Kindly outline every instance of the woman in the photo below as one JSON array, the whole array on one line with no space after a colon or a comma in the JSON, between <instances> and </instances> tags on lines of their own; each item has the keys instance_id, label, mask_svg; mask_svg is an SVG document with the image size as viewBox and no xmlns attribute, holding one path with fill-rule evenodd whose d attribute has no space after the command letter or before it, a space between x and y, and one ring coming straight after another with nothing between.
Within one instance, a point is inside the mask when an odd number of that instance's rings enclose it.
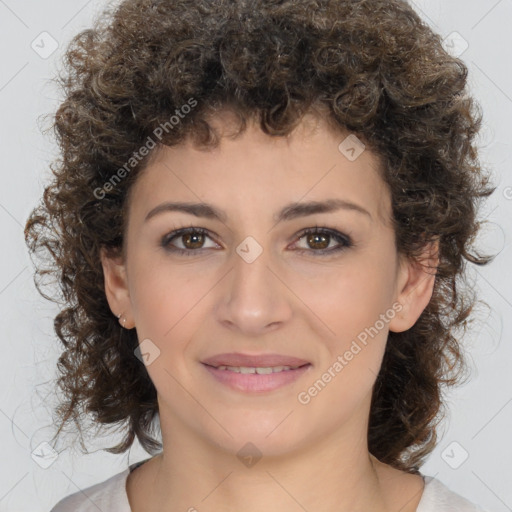
<instances>
[{"instance_id":1,"label":"woman","mask_svg":"<svg viewBox=\"0 0 512 512\"><path fill-rule=\"evenodd\" d=\"M59 502L52 511L266 510L439 512L482 510L418 470L436 443L436 428L442 416L441 387L457 383L465 366L459 342L475 299L464 287L465 261L483 265L492 259L471 253L471 244L478 230L477 204L494 191L479 163L473 141L480 122L466 88L467 67L444 51L438 38L403 0L271 1L126 0L75 38L66 53L65 98L56 114L55 125L62 153L41 205L27 220L26 237L31 251L50 250L53 268L38 271L57 275L66 304L54 322L62 344L59 385L66 395L58 410L60 429L72 418L80 430L81 406L101 425L127 423L124 441L106 451L123 453L136 437L152 457L109 479ZM150 435L157 419L163 443Z\"/></svg>"}]
</instances>

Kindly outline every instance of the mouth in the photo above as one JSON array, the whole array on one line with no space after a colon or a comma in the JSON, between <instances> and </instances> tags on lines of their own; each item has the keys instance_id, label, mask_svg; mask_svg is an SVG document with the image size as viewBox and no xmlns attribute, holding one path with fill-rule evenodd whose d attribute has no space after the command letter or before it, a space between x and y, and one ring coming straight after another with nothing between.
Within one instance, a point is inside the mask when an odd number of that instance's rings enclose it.
<instances>
[{"instance_id":1,"label":"mouth","mask_svg":"<svg viewBox=\"0 0 512 512\"><path fill-rule=\"evenodd\" d=\"M285 366L263 367L234 366L230 366L222 365L214 368L221 370L225 370L237 373L247 374L251 374L266 375L273 373L279 373L285 371L295 370L303 366L307 366L310 364L306 362L306 365L296 366Z\"/></svg>"},{"instance_id":2,"label":"mouth","mask_svg":"<svg viewBox=\"0 0 512 512\"><path fill-rule=\"evenodd\" d=\"M207 358L201 363L218 368L222 366L229 368L277 368L281 367L288 368L297 368L310 363L309 361L293 356L278 354L255 354L233 353L223 353Z\"/></svg>"},{"instance_id":3,"label":"mouth","mask_svg":"<svg viewBox=\"0 0 512 512\"><path fill-rule=\"evenodd\" d=\"M313 365L307 361L293 357L275 354L265 355L227 354L221 354L201 362L203 366L216 381L236 391L255 393L267 392L276 390L295 381L306 373Z\"/></svg>"}]
</instances>

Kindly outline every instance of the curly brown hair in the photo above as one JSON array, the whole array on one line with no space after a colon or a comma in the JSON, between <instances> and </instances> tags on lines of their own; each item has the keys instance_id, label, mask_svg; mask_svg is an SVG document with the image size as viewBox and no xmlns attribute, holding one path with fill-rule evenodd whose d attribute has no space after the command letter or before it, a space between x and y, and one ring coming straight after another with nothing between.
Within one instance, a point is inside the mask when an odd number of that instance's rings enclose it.
<instances>
[{"instance_id":1,"label":"curly brown hair","mask_svg":"<svg viewBox=\"0 0 512 512\"><path fill-rule=\"evenodd\" d=\"M355 133L382 161L382 177L390 189L397 252L415 260L428 241L439 240L439 261L432 298L414 326L403 333L390 332L381 369L373 389L368 436L369 451L381 461L414 474L436 443L436 432L444 410L442 387L457 384L467 369L460 343L477 300L466 281L466 261L484 266L495 256L481 256L472 245L482 223L476 220L480 201L495 190L478 159L475 137L483 119L476 101L467 93L467 69L463 62L444 51L441 40L404 0L126 0L98 16L93 27L76 35L67 49L59 82L65 95L52 123L62 155L50 166L54 177L27 221L25 235L29 251L47 256L36 270L35 285L44 297L62 303L53 325L65 348L58 361L58 387L65 393L56 410L60 424L57 435L71 418L81 434L82 406L100 425L128 424L122 442L106 450L114 454L127 451L136 437L149 454L163 447L150 433L158 408L156 391L144 365L133 355L138 343L136 330L123 330L107 304L99 249L122 254L129 190L155 151L138 151L150 141L171 146L191 137L198 146L213 147L220 141L209 116L228 108L239 116L239 133L244 132L248 119L255 119L266 135L288 135L308 112L316 111L334 128ZM60 299L42 291L44 277L54 277L60 285Z\"/></svg>"}]
</instances>

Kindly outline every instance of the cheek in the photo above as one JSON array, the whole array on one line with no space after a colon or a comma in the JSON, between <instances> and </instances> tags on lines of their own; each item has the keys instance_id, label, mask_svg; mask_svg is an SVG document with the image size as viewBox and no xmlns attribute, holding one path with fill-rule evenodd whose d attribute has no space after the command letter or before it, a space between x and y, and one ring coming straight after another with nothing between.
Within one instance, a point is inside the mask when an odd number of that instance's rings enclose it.
<instances>
[{"instance_id":1,"label":"cheek","mask_svg":"<svg viewBox=\"0 0 512 512\"><path fill-rule=\"evenodd\" d=\"M136 276L131 292L131 298L138 339L141 344L148 339L153 343L148 345L155 355L146 364L149 375L160 395L166 397L175 404L190 403L190 397L182 386L188 389L192 386L188 381L194 341L196 333L204 321L204 305L209 291L214 286L215 280L205 276L201 276L188 270L182 265L171 265L167 262L157 262L156 258L151 265L134 265L132 275Z\"/></svg>"},{"instance_id":2,"label":"cheek","mask_svg":"<svg viewBox=\"0 0 512 512\"><path fill-rule=\"evenodd\" d=\"M352 280L346 279L328 296L320 297L326 306L320 313L324 321L335 334L323 337L318 345L318 350L322 355L317 366L296 397L307 418L325 418L325 424L322 428L328 429L347 420L367 404L381 366L388 335L388 322L381 320L381 315L387 312L382 296L378 297L378 288L369 286L365 288L350 287Z\"/></svg>"},{"instance_id":3,"label":"cheek","mask_svg":"<svg viewBox=\"0 0 512 512\"><path fill-rule=\"evenodd\" d=\"M320 268L314 279L302 284L301 291L307 299L307 304L316 316L323 320L330 330L333 338L337 340L347 340L356 337L361 331L374 325L381 315L391 308L393 299L394 287L393 254L386 261L382 256L377 259L373 254L364 253L357 253L344 261L342 265Z\"/></svg>"},{"instance_id":4,"label":"cheek","mask_svg":"<svg viewBox=\"0 0 512 512\"><path fill-rule=\"evenodd\" d=\"M392 307L394 278L392 251L386 260L383 256L386 252L380 252L378 259L372 255L361 255L337 270L328 273L312 282L308 294L308 306L329 330L329 334L321 339L326 351L322 361L322 367L318 368L311 380L320 379L319 389L325 384L326 392L321 391L326 399L338 401L342 399L348 404L353 400L356 402L370 390L379 371L387 340L390 321L395 317L395 311Z\"/></svg>"},{"instance_id":5,"label":"cheek","mask_svg":"<svg viewBox=\"0 0 512 512\"><path fill-rule=\"evenodd\" d=\"M200 275L189 266L172 264L163 257L154 258L143 257L133 260L132 274L135 278L130 288L131 302L139 341L148 338L154 340L161 350L179 352L192 335L194 330L201 324L201 308L205 299L214 286L215 282L214 275L206 271Z\"/></svg>"}]
</instances>

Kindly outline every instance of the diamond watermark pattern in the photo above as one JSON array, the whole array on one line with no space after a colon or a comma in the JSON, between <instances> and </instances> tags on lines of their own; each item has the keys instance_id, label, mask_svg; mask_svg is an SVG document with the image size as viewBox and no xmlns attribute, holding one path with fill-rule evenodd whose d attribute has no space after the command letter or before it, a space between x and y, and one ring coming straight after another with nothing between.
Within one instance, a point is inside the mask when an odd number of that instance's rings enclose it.
<instances>
[{"instance_id":1,"label":"diamond watermark pattern","mask_svg":"<svg viewBox=\"0 0 512 512\"><path fill-rule=\"evenodd\" d=\"M31 47L42 59L46 59L50 57L55 51L59 45L57 41L47 31L43 31L31 42Z\"/></svg>"},{"instance_id":2,"label":"diamond watermark pattern","mask_svg":"<svg viewBox=\"0 0 512 512\"><path fill-rule=\"evenodd\" d=\"M366 150L366 146L356 135L352 134L347 137L339 144L338 149L349 161L353 162Z\"/></svg>"},{"instance_id":3,"label":"diamond watermark pattern","mask_svg":"<svg viewBox=\"0 0 512 512\"><path fill-rule=\"evenodd\" d=\"M446 52L457 58L461 56L469 47L469 44L465 38L458 32L454 31L447 36L443 41L443 46Z\"/></svg>"},{"instance_id":4,"label":"diamond watermark pattern","mask_svg":"<svg viewBox=\"0 0 512 512\"><path fill-rule=\"evenodd\" d=\"M157 345L147 338L148 339L144 339L134 351L135 356L143 363L148 366L158 358L160 354L160 351Z\"/></svg>"},{"instance_id":5,"label":"diamond watermark pattern","mask_svg":"<svg viewBox=\"0 0 512 512\"><path fill-rule=\"evenodd\" d=\"M251 468L262 458L262 454L260 450L252 443L248 441L237 453L237 457L246 467Z\"/></svg>"},{"instance_id":6,"label":"diamond watermark pattern","mask_svg":"<svg viewBox=\"0 0 512 512\"><path fill-rule=\"evenodd\" d=\"M453 469L457 469L469 458L469 454L459 442L454 441L449 445L445 448L441 454L442 459Z\"/></svg>"},{"instance_id":7,"label":"diamond watermark pattern","mask_svg":"<svg viewBox=\"0 0 512 512\"><path fill-rule=\"evenodd\" d=\"M236 251L239 255L247 263L251 263L255 261L259 257L263 251L263 249L259 243L252 237L248 236L237 246Z\"/></svg>"},{"instance_id":8,"label":"diamond watermark pattern","mask_svg":"<svg viewBox=\"0 0 512 512\"><path fill-rule=\"evenodd\" d=\"M58 457L58 452L52 448L48 442L44 441L39 444L31 453L32 458L38 465L44 469L46 469L52 465Z\"/></svg>"}]
</instances>

